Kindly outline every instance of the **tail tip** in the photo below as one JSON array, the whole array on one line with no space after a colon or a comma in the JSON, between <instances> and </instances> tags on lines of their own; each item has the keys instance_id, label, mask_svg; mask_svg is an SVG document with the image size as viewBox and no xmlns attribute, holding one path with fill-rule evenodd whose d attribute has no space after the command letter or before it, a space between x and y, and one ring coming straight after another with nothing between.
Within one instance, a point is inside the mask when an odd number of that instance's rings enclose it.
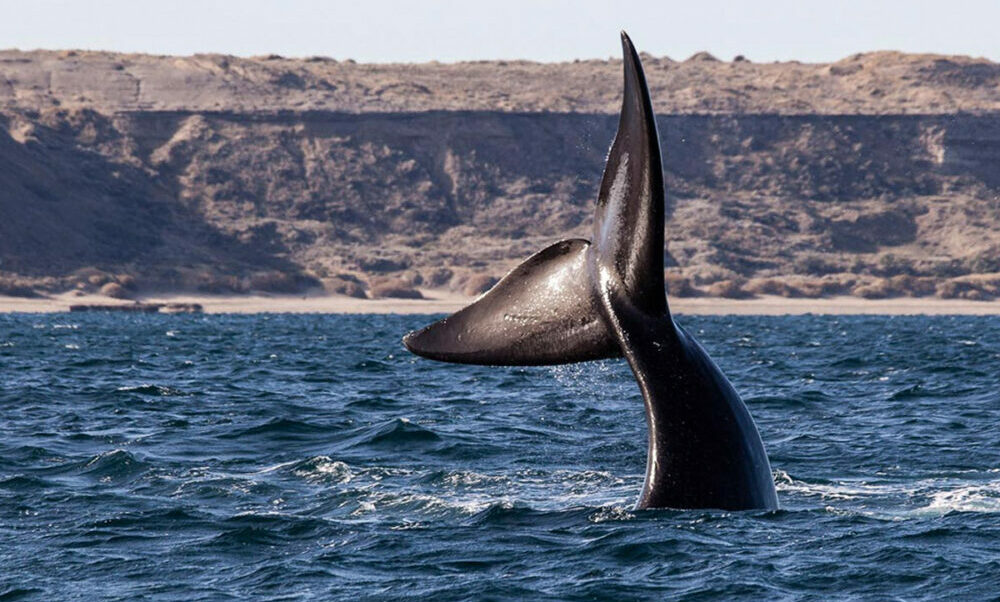
<instances>
[{"instance_id":1,"label":"tail tip","mask_svg":"<svg viewBox=\"0 0 1000 602\"><path fill-rule=\"evenodd\" d=\"M622 45L627 49L631 49L633 46L631 39L625 30L620 30L620 34Z\"/></svg>"},{"instance_id":2,"label":"tail tip","mask_svg":"<svg viewBox=\"0 0 1000 602\"><path fill-rule=\"evenodd\" d=\"M402 337L402 343L405 348L411 352L416 352L414 348L414 338L418 331L411 331Z\"/></svg>"}]
</instances>

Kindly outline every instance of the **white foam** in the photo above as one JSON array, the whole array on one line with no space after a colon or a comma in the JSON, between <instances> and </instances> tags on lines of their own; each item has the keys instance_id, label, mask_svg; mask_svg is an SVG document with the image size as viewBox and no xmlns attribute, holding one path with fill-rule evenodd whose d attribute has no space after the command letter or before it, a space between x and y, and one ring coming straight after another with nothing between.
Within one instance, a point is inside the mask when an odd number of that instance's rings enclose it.
<instances>
[{"instance_id":1,"label":"white foam","mask_svg":"<svg viewBox=\"0 0 1000 602\"><path fill-rule=\"evenodd\" d=\"M778 470L775 474L775 483L777 491L798 494L808 496L817 496L824 500L854 500L866 497L897 494L904 491L903 486L892 484L873 484L858 480L843 481L827 483L810 483L792 478L786 472Z\"/></svg>"},{"instance_id":2,"label":"white foam","mask_svg":"<svg viewBox=\"0 0 1000 602\"><path fill-rule=\"evenodd\" d=\"M987 470L963 471L963 478L948 477L895 482L873 483L860 480L849 480L826 483L809 483L793 478L783 471L775 471L776 488L779 492L818 497L825 502L834 502L824 506L829 511L835 513L857 513L894 519L952 512L974 512L995 513L1000 512L1000 480L981 481L975 475L995 474L999 469ZM887 509L875 512L868 508L875 504ZM835 502L853 502L863 504L846 506ZM873 498L896 498L889 503Z\"/></svg>"},{"instance_id":3,"label":"white foam","mask_svg":"<svg viewBox=\"0 0 1000 602\"><path fill-rule=\"evenodd\" d=\"M993 513L1000 512L1000 480L983 484L966 486L934 493L931 497L931 503L924 509L928 511L945 513L952 512L974 512Z\"/></svg>"},{"instance_id":4,"label":"white foam","mask_svg":"<svg viewBox=\"0 0 1000 602\"><path fill-rule=\"evenodd\" d=\"M598 512L591 514L588 518L589 522L598 523L613 521L623 521L635 518L635 514L629 510L625 505L613 505L601 508Z\"/></svg>"}]
</instances>

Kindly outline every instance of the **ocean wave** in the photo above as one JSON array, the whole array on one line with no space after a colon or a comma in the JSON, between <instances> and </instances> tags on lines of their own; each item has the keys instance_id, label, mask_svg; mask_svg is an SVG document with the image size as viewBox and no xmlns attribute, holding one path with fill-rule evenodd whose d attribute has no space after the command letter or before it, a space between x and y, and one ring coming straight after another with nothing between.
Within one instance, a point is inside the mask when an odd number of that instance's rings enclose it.
<instances>
[{"instance_id":1,"label":"ocean wave","mask_svg":"<svg viewBox=\"0 0 1000 602\"><path fill-rule=\"evenodd\" d=\"M273 436L277 438L323 433L328 431L327 427L310 422L280 417L276 417L254 426L237 430L219 435L224 439L234 439L251 436Z\"/></svg>"},{"instance_id":2,"label":"ocean wave","mask_svg":"<svg viewBox=\"0 0 1000 602\"><path fill-rule=\"evenodd\" d=\"M507 502L498 502L495 495L473 495L451 496L408 490L396 490L368 488L355 491L359 494L353 501L353 509L350 513L351 518L360 518L370 515L404 517L414 517L418 516L443 518L449 516L471 516L494 504Z\"/></svg>"},{"instance_id":3,"label":"ocean wave","mask_svg":"<svg viewBox=\"0 0 1000 602\"><path fill-rule=\"evenodd\" d=\"M120 393L135 393L144 395L163 396L171 396L186 395L186 393L178 389L150 383L143 383L136 385L126 385L117 387L116 391Z\"/></svg>"},{"instance_id":4,"label":"ocean wave","mask_svg":"<svg viewBox=\"0 0 1000 602\"><path fill-rule=\"evenodd\" d=\"M12 491L38 490L52 486L51 482L36 476L19 474L0 479L0 489Z\"/></svg>"},{"instance_id":5,"label":"ocean wave","mask_svg":"<svg viewBox=\"0 0 1000 602\"><path fill-rule=\"evenodd\" d=\"M80 473L87 476L105 481L116 481L130 479L148 470L149 466L124 449L116 449L96 455L83 464Z\"/></svg>"},{"instance_id":6,"label":"ocean wave","mask_svg":"<svg viewBox=\"0 0 1000 602\"><path fill-rule=\"evenodd\" d=\"M477 472L460 470L454 471L437 470L428 474L422 479L425 483L435 486L440 486L452 489L477 488L492 488L509 486L512 482L510 477L506 475L488 475Z\"/></svg>"},{"instance_id":7,"label":"ocean wave","mask_svg":"<svg viewBox=\"0 0 1000 602\"><path fill-rule=\"evenodd\" d=\"M302 461L293 463L290 468L291 473L312 483L335 483L339 484L348 483L355 478L355 473L349 465L341 461L336 461L328 456L317 456Z\"/></svg>"},{"instance_id":8,"label":"ocean wave","mask_svg":"<svg viewBox=\"0 0 1000 602\"><path fill-rule=\"evenodd\" d=\"M362 445L376 447L400 447L421 446L441 441L441 437L431 430L413 422L406 418L397 418L377 425L369 429L357 438L354 445Z\"/></svg>"}]
</instances>

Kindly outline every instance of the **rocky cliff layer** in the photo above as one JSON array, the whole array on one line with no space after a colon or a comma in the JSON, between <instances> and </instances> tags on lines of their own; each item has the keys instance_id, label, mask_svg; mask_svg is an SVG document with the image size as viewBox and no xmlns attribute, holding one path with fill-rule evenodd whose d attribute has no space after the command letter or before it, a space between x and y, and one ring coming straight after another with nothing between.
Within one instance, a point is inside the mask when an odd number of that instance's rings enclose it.
<instances>
[{"instance_id":1,"label":"rocky cliff layer","mask_svg":"<svg viewBox=\"0 0 1000 602\"><path fill-rule=\"evenodd\" d=\"M488 61L447 64L360 64L323 57L288 59L275 55L251 58L217 55L179 57L80 51L6 51L0 51L0 105L36 109L59 107L89 108L105 112L165 110L254 112L283 110L348 112L499 111L506 112L617 113L620 100L621 63L620 59L549 63L522 61ZM754 63L740 57L729 63L702 52L682 61L642 54L655 109L660 114L694 113L837 114L942 114L1000 111L1000 65L986 60L952 56L875 52L858 54L830 64Z\"/></svg>"}]
</instances>

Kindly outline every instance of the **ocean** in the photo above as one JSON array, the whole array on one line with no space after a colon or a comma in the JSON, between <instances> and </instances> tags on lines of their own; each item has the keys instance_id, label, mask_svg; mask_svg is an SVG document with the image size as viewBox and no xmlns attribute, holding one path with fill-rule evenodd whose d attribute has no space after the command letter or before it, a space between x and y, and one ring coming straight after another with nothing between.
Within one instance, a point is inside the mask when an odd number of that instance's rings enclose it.
<instances>
[{"instance_id":1,"label":"ocean","mask_svg":"<svg viewBox=\"0 0 1000 602\"><path fill-rule=\"evenodd\" d=\"M450 365L417 358L401 347L400 336L431 321L430 316L0 314L0 600L334 600L401 599L456 600L663 600L997 599L1000 594L1000 320L994 317L680 316L676 320L703 343L747 402L769 453L781 506L777 512L632 510L644 477L646 435L641 396L623 359L555 367L507 368Z\"/></svg>"}]
</instances>

